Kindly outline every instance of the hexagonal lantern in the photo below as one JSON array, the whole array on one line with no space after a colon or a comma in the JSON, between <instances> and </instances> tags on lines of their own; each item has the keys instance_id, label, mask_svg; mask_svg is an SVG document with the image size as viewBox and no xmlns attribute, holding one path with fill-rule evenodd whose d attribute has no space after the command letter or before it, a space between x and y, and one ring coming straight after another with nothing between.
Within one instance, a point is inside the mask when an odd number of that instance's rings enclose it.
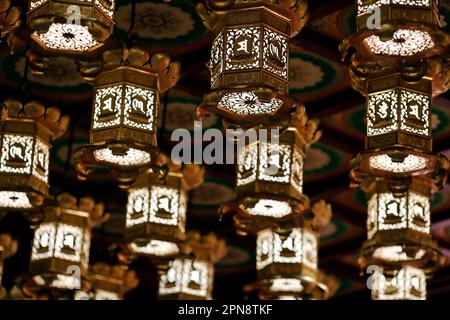
<instances>
[{"instance_id":1,"label":"hexagonal lantern","mask_svg":"<svg viewBox=\"0 0 450 320\"><path fill-rule=\"evenodd\" d=\"M169 262L169 268L161 275L160 279L158 295L160 299L197 300L202 300L211 299L213 276L213 267L212 263L203 260L186 258L179 258Z\"/></svg>"},{"instance_id":2,"label":"hexagonal lantern","mask_svg":"<svg viewBox=\"0 0 450 320\"><path fill-rule=\"evenodd\" d=\"M305 145L299 132L296 128L290 128L279 136L279 138L260 139L244 146L238 155L236 196L238 200L247 197L258 198L253 208L247 208L252 215L263 216L282 217L291 213L291 202L301 202L304 197L302 193L303 179L303 167L304 151Z\"/></svg>"},{"instance_id":3,"label":"hexagonal lantern","mask_svg":"<svg viewBox=\"0 0 450 320\"><path fill-rule=\"evenodd\" d=\"M41 103L33 101L23 105L19 101L11 99L4 101L4 110L1 121L0 132L0 207L4 209L33 211L40 207L48 193L49 159L52 140L62 135L67 130L69 119L66 115L61 118L59 109L55 107L45 108Z\"/></svg>"},{"instance_id":4,"label":"hexagonal lantern","mask_svg":"<svg viewBox=\"0 0 450 320\"><path fill-rule=\"evenodd\" d=\"M28 12L27 22L33 31L31 38L36 45L41 49L50 53L80 55L92 52L102 46L107 39L111 35L114 22L113 18L114 12L115 0L29 0Z\"/></svg>"},{"instance_id":5,"label":"hexagonal lantern","mask_svg":"<svg viewBox=\"0 0 450 320\"><path fill-rule=\"evenodd\" d=\"M204 103L200 108L200 113L212 111L220 114L233 121L245 121L252 122L258 119L285 112L295 103L287 96L288 90L289 64L289 38L297 34L305 23L306 2L298 1L294 7L289 7L285 3L281 4L265 1L254 3L243 1L231 1L226 4L207 1L206 6L198 4L197 9L206 26L212 30L216 36L213 42L209 66L211 73L211 87L214 91L206 95ZM214 10L220 8L216 14Z\"/></svg>"},{"instance_id":6,"label":"hexagonal lantern","mask_svg":"<svg viewBox=\"0 0 450 320\"><path fill-rule=\"evenodd\" d=\"M358 33L348 39L349 45L356 48L358 52L371 57L383 56L395 59L401 59L413 57L427 57L440 54L446 51L446 46L449 42L448 36L441 31L441 24L439 20L439 0L358 0L357 11L358 9L357 22Z\"/></svg>"},{"instance_id":7,"label":"hexagonal lantern","mask_svg":"<svg viewBox=\"0 0 450 320\"><path fill-rule=\"evenodd\" d=\"M35 230L30 265L30 272L35 275L36 282L41 286L62 289L75 289L81 287L81 275L87 270L89 258L90 242L90 238L89 213L81 210L59 206L57 207L47 207L45 213L46 217L39 227Z\"/></svg>"},{"instance_id":8,"label":"hexagonal lantern","mask_svg":"<svg viewBox=\"0 0 450 320\"><path fill-rule=\"evenodd\" d=\"M130 249L135 253L141 255L146 255L159 257L172 256L179 253L179 243L184 240L185 225L186 221L187 199L186 192L182 186L182 173L170 172L163 182L157 174L141 175L135 183L128 191L128 196L125 237L129 243Z\"/></svg>"},{"instance_id":9,"label":"hexagonal lantern","mask_svg":"<svg viewBox=\"0 0 450 320\"><path fill-rule=\"evenodd\" d=\"M404 79L399 72L378 75L371 77L367 80L366 100L367 110L366 118L367 122L366 152L360 153L360 170L381 174L389 173L398 174L406 173L417 174L428 172L434 168L436 159L431 153L432 149L431 118L432 80L423 76L418 82L411 82Z\"/></svg>"},{"instance_id":10,"label":"hexagonal lantern","mask_svg":"<svg viewBox=\"0 0 450 320\"><path fill-rule=\"evenodd\" d=\"M79 175L83 180L95 167L102 166L111 168L122 186L131 184L136 177L138 168L149 167L155 162L158 153L156 137L157 115L159 104L159 94L171 87L176 83L179 77L179 63L170 63L170 59L167 55L156 54L150 59L148 53L135 47L127 51L118 50L105 52L104 57L105 65L104 69L96 78L94 84L95 91L90 136L90 145L84 146L75 151L74 159L78 162L77 169Z\"/></svg>"},{"instance_id":11,"label":"hexagonal lantern","mask_svg":"<svg viewBox=\"0 0 450 320\"><path fill-rule=\"evenodd\" d=\"M316 232L306 228L293 228L280 233L273 229L266 229L257 233L257 248L256 252L257 260L256 266L257 268L259 281L267 282L271 291L276 292L284 291L287 292L299 291L303 290L302 281L313 282L317 280L318 242L318 236Z\"/></svg>"},{"instance_id":12,"label":"hexagonal lantern","mask_svg":"<svg viewBox=\"0 0 450 320\"><path fill-rule=\"evenodd\" d=\"M399 269L387 270L376 270L371 277L372 285L371 291L372 291L372 300L426 300L426 276L424 271L418 268L406 266Z\"/></svg>"},{"instance_id":13,"label":"hexagonal lantern","mask_svg":"<svg viewBox=\"0 0 450 320\"><path fill-rule=\"evenodd\" d=\"M381 180L374 183L367 191L369 197L367 227L368 240L364 243L360 263L363 269L368 265L382 265L386 264L393 265L403 265L426 266L427 273L435 269L442 263L442 256L437 245L432 239L430 231L431 220L430 207L430 187L425 179L416 178L404 194L393 194L388 188L385 182Z\"/></svg>"}]
</instances>

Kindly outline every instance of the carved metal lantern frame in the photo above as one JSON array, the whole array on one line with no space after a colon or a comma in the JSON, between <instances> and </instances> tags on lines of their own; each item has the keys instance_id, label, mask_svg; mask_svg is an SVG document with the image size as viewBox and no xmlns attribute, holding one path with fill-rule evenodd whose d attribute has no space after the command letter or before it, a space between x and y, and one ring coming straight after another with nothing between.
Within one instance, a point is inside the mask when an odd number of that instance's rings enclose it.
<instances>
[{"instance_id":1,"label":"carved metal lantern frame","mask_svg":"<svg viewBox=\"0 0 450 320\"><path fill-rule=\"evenodd\" d=\"M371 289L372 293L372 300L426 300L426 275L424 271L418 268L408 266L397 269L384 269L383 271L377 270L374 273L371 277L372 287Z\"/></svg>"},{"instance_id":2,"label":"carved metal lantern frame","mask_svg":"<svg viewBox=\"0 0 450 320\"><path fill-rule=\"evenodd\" d=\"M101 47L110 36L114 25L113 17L114 13L115 0L91 0L87 1L81 0L29 0L27 22L33 31L31 38L35 44L34 48L47 53L54 54L85 55L90 53Z\"/></svg>"},{"instance_id":3,"label":"carved metal lantern frame","mask_svg":"<svg viewBox=\"0 0 450 320\"><path fill-rule=\"evenodd\" d=\"M396 60L426 58L444 53L449 42L449 37L441 29L441 23L439 17L439 0L358 0L357 7L358 12L356 21L358 32L347 40L347 45L354 48L368 58L376 60L380 58Z\"/></svg>"},{"instance_id":4,"label":"carved metal lantern frame","mask_svg":"<svg viewBox=\"0 0 450 320\"><path fill-rule=\"evenodd\" d=\"M306 5L305 1L297 1L296 7L288 8L283 4L278 5L264 1L253 3L241 1L231 1L229 8L222 8L215 14L208 15L209 10L215 10L213 1L206 3L212 7L207 10L203 5L198 5L197 9L206 26L214 32L215 36L212 47L209 65L211 73L211 86L212 92L206 94L203 104L199 107L199 114L217 113L231 122L244 123L255 123L270 116L271 118L286 114L289 109L295 106L296 102L288 96L289 60L289 38L297 34L302 27L305 19Z\"/></svg>"},{"instance_id":5,"label":"carved metal lantern frame","mask_svg":"<svg viewBox=\"0 0 450 320\"><path fill-rule=\"evenodd\" d=\"M7 111L3 114L0 125L0 208L11 210L33 211L40 208L48 194L49 184L49 163L51 144L52 140L62 135L67 129L69 118L65 116L60 118L60 111L54 107L45 109L43 105L37 102L31 102L24 105L14 100L8 100L3 103Z\"/></svg>"},{"instance_id":6,"label":"carved metal lantern frame","mask_svg":"<svg viewBox=\"0 0 450 320\"><path fill-rule=\"evenodd\" d=\"M142 174L134 184L128 190L128 197L125 234L131 250L136 254L157 257L164 257L173 256L179 253L179 244L185 239L185 230L187 203L187 196L182 184L182 173L169 172L163 182L157 174Z\"/></svg>"},{"instance_id":7,"label":"carved metal lantern frame","mask_svg":"<svg viewBox=\"0 0 450 320\"><path fill-rule=\"evenodd\" d=\"M183 257L170 261L169 264L168 269L164 271L160 278L159 289L159 299L195 300L207 300L211 299L213 284L213 263L209 261L201 259L194 259Z\"/></svg>"},{"instance_id":8,"label":"carved metal lantern frame","mask_svg":"<svg viewBox=\"0 0 450 320\"><path fill-rule=\"evenodd\" d=\"M304 138L297 127L292 126L277 136L270 136L262 138L259 132L257 140L238 147L238 153L236 199L223 207L224 212L237 212L239 221L252 220L257 225L254 231L258 231L272 225L274 221L290 220L292 216L299 215L309 207L309 199L302 193L303 181L303 167L306 145Z\"/></svg>"},{"instance_id":9,"label":"carved metal lantern frame","mask_svg":"<svg viewBox=\"0 0 450 320\"><path fill-rule=\"evenodd\" d=\"M35 231L32 249L30 268L30 272L35 275L35 280L38 285L61 289L68 289L72 290L81 287L81 277L87 270L89 258L90 242L90 229L88 223L89 214L84 211L61 207L53 208L46 208L46 218Z\"/></svg>"},{"instance_id":10,"label":"carved metal lantern frame","mask_svg":"<svg viewBox=\"0 0 450 320\"><path fill-rule=\"evenodd\" d=\"M256 266L258 273L258 281L268 290L273 293L295 293L299 294L303 292L306 286L310 286L318 280L318 271L317 267L318 259L318 234L311 229L303 227L284 230L281 232L274 229L265 229L257 233Z\"/></svg>"},{"instance_id":11,"label":"carved metal lantern frame","mask_svg":"<svg viewBox=\"0 0 450 320\"><path fill-rule=\"evenodd\" d=\"M119 183L119 187L126 188L130 186L137 177L139 169L145 169L155 165L159 153L156 136L159 99L160 94L176 84L179 78L179 63L172 62L168 56L163 54L155 54L151 58L147 52L137 47L126 50L116 50L106 51L103 55L105 65L104 69L96 78L94 82L94 96L90 136L90 144L79 148L75 151L74 158L77 163L76 168L80 179L85 179L95 167L109 167Z\"/></svg>"},{"instance_id":12,"label":"carved metal lantern frame","mask_svg":"<svg viewBox=\"0 0 450 320\"><path fill-rule=\"evenodd\" d=\"M442 264L442 255L438 248L437 244L432 238L430 230L431 221L430 202L431 190L425 179L414 179L406 192L399 194L393 194L382 180L374 183L368 191L368 208L367 229L368 239L363 245L360 265L363 270L368 265L379 265L400 266L409 265L422 268L427 272L432 272Z\"/></svg>"}]
</instances>

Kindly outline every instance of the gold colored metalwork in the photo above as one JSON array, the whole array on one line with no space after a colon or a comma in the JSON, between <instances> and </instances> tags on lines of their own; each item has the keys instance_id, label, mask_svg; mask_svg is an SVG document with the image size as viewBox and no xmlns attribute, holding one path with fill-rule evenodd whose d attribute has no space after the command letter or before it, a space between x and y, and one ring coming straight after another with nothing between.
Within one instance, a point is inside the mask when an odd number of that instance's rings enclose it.
<instances>
[{"instance_id":1,"label":"gold colored metalwork","mask_svg":"<svg viewBox=\"0 0 450 320\"><path fill-rule=\"evenodd\" d=\"M111 168L113 174L123 188L130 186L136 178L140 168L144 169L153 166L157 160L159 152L157 145L156 136L159 102L159 95L176 84L179 78L180 65L176 62L172 62L166 54L155 54L150 58L148 52L136 47L129 49L106 51L103 56L104 60L104 69L94 80L95 95L93 107L90 136L90 144L77 149L74 154L74 158L77 163L76 168L80 179L85 179L95 167L101 166ZM110 157L126 158L129 151L137 150L141 155L146 155L146 159L142 161L127 161L97 159L95 155L99 149L110 153Z\"/></svg>"},{"instance_id":2,"label":"gold colored metalwork","mask_svg":"<svg viewBox=\"0 0 450 320\"><path fill-rule=\"evenodd\" d=\"M14 37L13 32L19 27L21 23L20 17L21 11L19 7L15 7L11 6L11 0L3 0L0 4L0 43L6 38L9 45L12 46L14 41Z\"/></svg>"},{"instance_id":3,"label":"gold colored metalwork","mask_svg":"<svg viewBox=\"0 0 450 320\"><path fill-rule=\"evenodd\" d=\"M206 27L213 31L215 36L209 66L211 73L211 87L213 91L206 94L203 102L199 107L197 112L200 119L212 113L216 113L224 117L226 121L243 125L249 125L259 123L269 118L276 120L285 117L290 110L301 104L288 96L289 60L289 38L295 36L305 24L307 19L306 9L307 5L306 1L298 1L293 5L287 2L279 1L257 1L253 2L241 1L208 1L197 4L197 10ZM230 109L227 104L234 105ZM234 100L229 96L234 95Z\"/></svg>"},{"instance_id":4,"label":"gold colored metalwork","mask_svg":"<svg viewBox=\"0 0 450 320\"><path fill-rule=\"evenodd\" d=\"M45 54L59 54L72 55L91 54L101 47L110 36L114 25L113 15L115 3L115 0L100 0L94 1L72 0L29 0L27 19L28 24L34 32L31 35L34 49ZM50 46L40 39L38 35L47 33L54 24L87 28L87 31L96 43L89 47L83 50L70 48L66 48L55 42L55 46ZM81 36L77 40L77 35L71 33L70 28L64 32L54 41L65 41L68 43L72 41L83 40Z\"/></svg>"},{"instance_id":5,"label":"gold colored metalwork","mask_svg":"<svg viewBox=\"0 0 450 320\"><path fill-rule=\"evenodd\" d=\"M48 193L49 154L52 140L62 136L68 128L69 116L62 116L57 107L44 107L40 102L32 101L25 104L13 99L4 100L1 119L0 136L3 142L0 151L2 162L0 172L0 191L6 192L26 194L25 202L29 201L29 205L23 206L17 201L16 195L12 194L13 200L6 195L3 200L3 208L10 210L38 210L43 203Z\"/></svg>"}]
</instances>

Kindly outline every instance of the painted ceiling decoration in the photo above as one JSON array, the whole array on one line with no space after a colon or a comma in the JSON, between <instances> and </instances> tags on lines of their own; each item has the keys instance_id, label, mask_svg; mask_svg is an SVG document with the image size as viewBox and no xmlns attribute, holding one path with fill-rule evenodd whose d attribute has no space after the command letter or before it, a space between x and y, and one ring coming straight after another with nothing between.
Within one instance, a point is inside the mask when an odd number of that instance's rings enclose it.
<instances>
[{"instance_id":1,"label":"painted ceiling decoration","mask_svg":"<svg viewBox=\"0 0 450 320\"><path fill-rule=\"evenodd\" d=\"M82 234L77 252L81 269L94 278L99 275L97 263L106 263L110 269L127 263L129 271L136 273L137 282L131 285L117 279L125 289L113 296L131 300L167 298L243 299L255 292L257 298L351 299L392 298L388 293L368 290L365 265L372 263L384 266L384 280L403 275L430 276L439 268L434 277L427 278L426 299L445 297L450 294L450 284L444 283L450 269L450 188L444 178L449 170L444 157L450 159L450 94L446 92L450 70L445 59L450 41L450 0L440 0L439 15L422 25L410 20L418 11L417 7L408 7L409 1L382 1L381 6L387 12L406 5L408 13L397 21L381 20L392 34L420 30L429 35L428 46L402 47L403 39L387 41L376 31L368 31L363 21L366 15L360 1L297 1L290 11L283 1L264 1L257 7L253 1L185 0L100 0L90 3L102 18L93 25L71 30L66 16L60 26L34 18L49 3L69 3L65 0L0 0L0 103L14 97L23 105L36 100L52 110L49 117L59 125L62 115L71 118L66 131L49 143L48 199L32 214L10 210L0 219L0 249L4 233L19 241L18 253L5 258L0 283L8 294L15 291L14 282L28 272L28 257L38 260L41 238L52 240L48 225L59 231L63 217L55 217L48 208L76 208L84 218L70 225ZM274 159L249 143L234 160L245 159L244 164L178 164L170 155L177 143L170 138L177 129L185 129L193 136L195 120L202 120L202 134L209 129L281 129L280 157ZM389 229L398 243L392 244L379 229L398 218L427 231L417 234L428 246L411 258L402 248L410 239ZM68 298L57 286L67 286L66 281L49 284L51 298ZM265 166L278 162L279 176L271 180L265 176ZM59 275L38 270L32 275L43 276L46 284ZM306 258L277 261L277 251ZM422 279L414 295L397 299L426 297ZM159 278L160 256L168 257L165 275ZM201 266L188 271L192 257L184 252L192 252ZM91 149L87 157L74 157L75 150ZM264 143L259 135L257 142L271 150L272 137ZM40 290L39 280L29 280L34 292ZM182 285L181 278L192 277L192 284ZM392 216L395 201L404 205ZM84 267L84 256L90 250L90 263ZM4 151L0 149L0 176L2 172ZM67 14L49 9L52 17ZM131 68L136 72L136 78L127 78ZM95 297L97 287L83 297ZM302 271L292 273L289 263ZM397 113L382 117L397 106ZM173 284L180 292L166 291ZM425 218L416 224L420 210ZM283 149L292 152L283 159ZM145 226L146 232L140 231L134 226ZM6 135L0 128L0 141ZM55 259L53 251L46 259ZM28 10L34 12L27 21Z\"/></svg>"}]
</instances>

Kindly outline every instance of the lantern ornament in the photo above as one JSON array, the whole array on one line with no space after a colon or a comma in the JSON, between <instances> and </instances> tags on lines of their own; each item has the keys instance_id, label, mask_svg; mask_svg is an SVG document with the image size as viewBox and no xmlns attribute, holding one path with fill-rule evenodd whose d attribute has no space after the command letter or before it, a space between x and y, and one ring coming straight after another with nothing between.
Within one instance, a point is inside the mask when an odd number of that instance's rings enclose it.
<instances>
[{"instance_id":1,"label":"lantern ornament","mask_svg":"<svg viewBox=\"0 0 450 320\"><path fill-rule=\"evenodd\" d=\"M397 194L392 193L383 180L375 181L367 187L366 191L369 199L368 206L367 230L368 240L363 244L362 255L359 260L362 270L369 265L407 265L420 266L427 272L433 271L442 264L443 259L436 243L432 239L430 228L431 223L430 202L429 198L431 193L429 181L423 178L415 178L406 192Z\"/></svg>"},{"instance_id":2,"label":"lantern ornament","mask_svg":"<svg viewBox=\"0 0 450 320\"><path fill-rule=\"evenodd\" d=\"M374 60L382 56L385 59L401 60L405 58L427 58L445 53L450 38L441 30L442 26L439 17L439 0L380 0L376 1L370 0L358 0L357 8L358 14L356 19L358 32L345 41L345 45L352 47L367 57Z\"/></svg>"},{"instance_id":3,"label":"lantern ornament","mask_svg":"<svg viewBox=\"0 0 450 320\"><path fill-rule=\"evenodd\" d=\"M88 197L77 199L69 194L63 193L57 197L57 203L53 206L44 207L45 219L35 231L30 262L30 272L34 275L34 280L38 287L43 287L64 290L80 289L82 277L86 275L89 259L91 228L105 222L108 216L103 214L104 205L100 203L96 204L92 198Z\"/></svg>"},{"instance_id":4,"label":"lantern ornament","mask_svg":"<svg viewBox=\"0 0 450 320\"><path fill-rule=\"evenodd\" d=\"M278 129L263 126L255 130L257 139L240 147L239 143L245 142L245 138L240 137L238 144L238 158L236 186L236 199L223 207L223 212L238 212L238 217L234 217L240 221L253 220L258 226L256 231L263 229L270 221L288 219L292 216L303 212L309 207L309 200L303 193L303 164L305 155L311 144L320 139L321 131L317 131L318 121L314 119L308 120L304 107L299 107L292 116L289 127L280 133Z\"/></svg>"},{"instance_id":5,"label":"lantern ornament","mask_svg":"<svg viewBox=\"0 0 450 320\"><path fill-rule=\"evenodd\" d=\"M64 134L67 129L69 121L67 116L61 116L58 108L54 107L45 108L41 103L33 101L23 105L18 101L10 99L3 102L4 110L2 114L0 132L0 207L9 210L37 210L43 203L48 193L49 183L49 161L51 144L52 140Z\"/></svg>"},{"instance_id":6,"label":"lantern ornament","mask_svg":"<svg viewBox=\"0 0 450 320\"><path fill-rule=\"evenodd\" d=\"M286 115L288 109L296 105L295 101L288 96L289 58L289 38L297 35L306 22L306 1L298 1L291 8L289 4L283 2L278 4L271 1L252 2L236 0L225 4L219 1L208 1L204 4L197 4L197 10L207 28L211 30L215 36L212 47L209 67L211 74L211 86L212 92L208 93L198 111L201 116L213 112L225 117L228 121L242 123L255 123L270 116Z\"/></svg>"},{"instance_id":7,"label":"lantern ornament","mask_svg":"<svg viewBox=\"0 0 450 320\"><path fill-rule=\"evenodd\" d=\"M113 18L114 12L115 0L98 0L92 1L74 0L29 0L27 19L29 25L33 31L30 37L38 50L51 53L77 55L89 54L102 46L111 35L114 22Z\"/></svg>"},{"instance_id":8,"label":"lantern ornament","mask_svg":"<svg viewBox=\"0 0 450 320\"><path fill-rule=\"evenodd\" d=\"M169 262L167 268L164 268L161 272L159 287L159 299L198 300L206 300L212 298L214 263L224 257L227 251L225 240L217 238L215 234L209 234L202 236L197 231L188 231L186 238L186 243L183 247L183 253L177 258Z\"/></svg>"},{"instance_id":9,"label":"lantern ornament","mask_svg":"<svg viewBox=\"0 0 450 320\"><path fill-rule=\"evenodd\" d=\"M335 282L332 278L325 275L318 270L318 234L309 226L305 226L286 229L274 228L265 229L257 233L256 265L260 290L260 297L263 299L276 299L280 297L293 297L297 299L326 299L335 292Z\"/></svg>"},{"instance_id":10,"label":"lantern ornament","mask_svg":"<svg viewBox=\"0 0 450 320\"><path fill-rule=\"evenodd\" d=\"M138 168L149 167L155 163L158 152L156 139L157 117L159 102L159 95L175 84L179 77L179 63L172 63L167 55L155 54L150 60L149 53L135 47L128 50L120 50L108 51L104 53L104 69L96 78L94 82L94 98L90 136L90 144L80 148L75 152L74 157L77 162L77 170L81 179L85 179L94 167L101 166L111 168L121 186L130 185L136 177Z\"/></svg>"},{"instance_id":11,"label":"lantern ornament","mask_svg":"<svg viewBox=\"0 0 450 320\"><path fill-rule=\"evenodd\" d=\"M371 278L372 282L372 300L426 300L426 275L424 271L418 268L406 266L399 269L390 270L386 269L382 271L378 270L375 271Z\"/></svg>"},{"instance_id":12,"label":"lantern ornament","mask_svg":"<svg viewBox=\"0 0 450 320\"><path fill-rule=\"evenodd\" d=\"M182 169L178 166L169 163L170 169L166 176L162 177L158 173L150 171L140 175L136 181L128 190L128 200L126 212L126 226L125 237L129 243L129 247L134 254L158 257L176 256L179 252L179 245L185 240L185 230L187 203L187 192L203 183L204 168L193 164L187 165Z\"/></svg>"}]
</instances>

